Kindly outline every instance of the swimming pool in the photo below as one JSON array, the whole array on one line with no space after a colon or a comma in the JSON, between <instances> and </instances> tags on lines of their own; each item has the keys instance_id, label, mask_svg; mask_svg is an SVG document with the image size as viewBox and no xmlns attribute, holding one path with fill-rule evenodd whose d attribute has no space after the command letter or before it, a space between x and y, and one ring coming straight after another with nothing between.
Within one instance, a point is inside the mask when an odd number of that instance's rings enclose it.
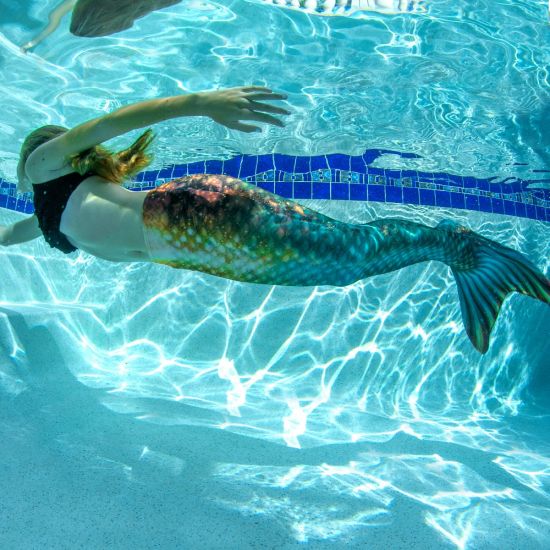
<instances>
[{"instance_id":1,"label":"swimming pool","mask_svg":"<svg viewBox=\"0 0 550 550\"><path fill-rule=\"evenodd\" d=\"M475 353L463 332L454 282L444 265L423 264L341 289L287 289L244 285L151 265L113 265L82 254L66 259L39 240L2 251L0 390L3 483L0 539L5 547L274 548L310 547L427 548L543 548L549 534L549 308L514 294L503 307L488 355ZM385 216L408 217L432 224L448 216L523 252L548 273L550 253L547 207L548 134L543 132L548 96L546 4L542 2L460 3L427 1L419 12L388 15L370 13L361 18L320 18L244 0L228 4L195 2L156 13L117 37L81 41L62 31L27 57L16 50L55 2L31 3L28 17L3 1L2 18L11 18L0 37L3 103L0 178L13 183L19 143L27 127L52 122L71 124L136 99L219 86L264 83L288 93L294 113L285 130L272 128L259 135L241 135L195 119L159 127L153 171L170 169L165 174L143 175L137 185L169 175L188 163L274 153L310 159L309 172L288 168L287 174L311 174L292 183L291 194L331 216L357 222ZM310 157L337 153L357 158L373 148L408 154L383 154L360 169L333 168L328 197ZM271 181L257 161L251 176L267 186ZM500 200L514 203L514 216L499 213ZM466 200L465 189L478 189L477 208ZM0 224L21 215L1 207ZM434 206L420 200L421 191L433 192ZM462 182L463 205L450 202ZM405 200L416 188L420 205ZM363 185L366 198L350 195Z\"/></svg>"}]
</instances>

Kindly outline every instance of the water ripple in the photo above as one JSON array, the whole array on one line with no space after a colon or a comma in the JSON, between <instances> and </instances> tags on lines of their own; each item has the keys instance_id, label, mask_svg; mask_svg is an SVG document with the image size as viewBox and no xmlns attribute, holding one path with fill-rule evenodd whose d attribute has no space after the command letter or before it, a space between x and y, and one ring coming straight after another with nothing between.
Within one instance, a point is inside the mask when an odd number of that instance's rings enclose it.
<instances>
[{"instance_id":1,"label":"water ripple","mask_svg":"<svg viewBox=\"0 0 550 550\"><path fill-rule=\"evenodd\" d=\"M433 169L457 173L518 175L513 163L522 162L541 169L548 162L549 138L543 133L549 96L545 5L529 1L477 2L457 3L450 1L422 3L423 11L390 15L370 12L361 17L318 17L257 2L236 2L226 5L214 1L179 4L138 21L133 29L112 37L87 40L69 36L66 23L33 53L23 57L15 47L29 37L31 32L14 24L6 26L0 43L1 73L10 86L0 91L6 109L2 122L8 132L22 140L28 128L50 121L74 124L88 117L133 101L168 94L249 83L268 84L289 94L294 113L285 130L273 129L257 137L218 131L226 151L257 152L273 151L307 154L339 151L352 154L373 146L415 152L424 157ZM157 159L162 163L179 161L183 151L196 151L198 142L205 143L205 154L213 155L221 147L211 137L211 125L176 120L159 127ZM0 145L0 172L13 181L17 140L5 139ZM53 0L33 6L33 16L43 18ZM39 78L42 86L32 84Z\"/></svg>"},{"instance_id":2,"label":"water ripple","mask_svg":"<svg viewBox=\"0 0 550 550\"><path fill-rule=\"evenodd\" d=\"M21 374L48 364L49 357L30 357L19 333L21 322L47 332L75 377L85 386L102 390L103 402L112 411L173 429L180 424L205 426L291 446L314 449L333 444L354 443L353 459L331 460L286 464L219 463L212 474L229 487L211 496L220 506L266 517L287 528L297 541L346 540L369 526L391 538L369 541L369 548L398 547L410 533L411 522L400 522L416 510L414 529L430 529L442 544L457 548L506 547L510 540L522 540L525 547L542 548L549 535L549 445L540 437L527 437L523 423L531 421L532 401L543 403L549 342L540 336L549 324L547 308L517 295L507 301L499 318L489 353L481 358L469 345L462 329L456 292L447 269L430 263L339 289L291 289L244 285L154 265L116 265L80 254L71 259L55 254L40 240L0 254L0 390L12 399L29 389ZM548 167L548 32L546 3L523 0L422 2L423 11L393 15L364 12L360 18L322 17L253 2L185 2L139 21L134 28L117 36L85 41L68 35L66 21L57 34L25 57L17 48L36 30L7 21L0 36L1 101L0 175L14 181L19 145L29 128L51 122L71 125L137 100L196 90L249 83L267 84L288 93L293 111L286 129L271 128L259 136L240 135L199 119L172 121L158 127L156 165L222 156L232 152L310 154L331 152L362 153L367 146L420 153L415 168L463 174L521 176L523 170ZM411 217L432 224L448 215L528 255L547 272L550 266L547 227L532 221L393 205L333 204L311 204L327 214L360 223L383 215ZM164 464L169 480L184 468L184 459L144 447L138 464ZM97 466L139 479L139 468L125 464L131 453L126 449L113 459L101 456ZM30 25L44 19L56 0L32 3ZM20 215L1 209L0 223L12 222ZM327 499L322 506L307 501L311 493Z\"/></svg>"}]
</instances>

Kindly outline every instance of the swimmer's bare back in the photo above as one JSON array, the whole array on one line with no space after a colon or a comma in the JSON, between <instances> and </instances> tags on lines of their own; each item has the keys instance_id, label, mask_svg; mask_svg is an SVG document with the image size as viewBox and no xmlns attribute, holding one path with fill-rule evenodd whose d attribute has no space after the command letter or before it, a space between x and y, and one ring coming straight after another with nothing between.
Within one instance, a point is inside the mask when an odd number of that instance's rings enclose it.
<instances>
[{"instance_id":1,"label":"swimmer's bare back","mask_svg":"<svg viewBox=\"0 0 550 550\"><path fill-rule=\"evenodd\" d=\"M147 192L131 191L117 184L111 183L97 176L93 176L84 180L72 193L65 208L61 219L60 230L76 248L105 260L120 262L145 261L149 259L144 240L142 216L143 204Z\"/></svg>"}]
</instances>

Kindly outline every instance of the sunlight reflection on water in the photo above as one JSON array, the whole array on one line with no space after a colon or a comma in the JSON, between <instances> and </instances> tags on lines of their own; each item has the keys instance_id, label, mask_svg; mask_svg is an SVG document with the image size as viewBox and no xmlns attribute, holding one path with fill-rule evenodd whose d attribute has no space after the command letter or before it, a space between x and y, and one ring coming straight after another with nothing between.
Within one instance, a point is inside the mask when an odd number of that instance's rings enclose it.
<instances>
[{"instance_id":1,"label":"sunlight reflection on water","mask_svg":"<svg viewBox=\"0 0 550 550\"><path fill-rule=\"evenodd\" d=\"M258 136L239 134L203 121L185 120L158 126L157 156L163 163L181 163L192 159L228 156L233 152L256 153L323 154L329 152L357 154L372 146L421 154L422 169L480 176L507 175L525 176L530 169L544 168L548 139L543 131L548 93L546 14L542 3L523 0L458 4L452 0L419 3L426 10L389 16L371 11L361 20L348 17L319 17L255 2L184 2L136 22L134 28L116 36L84 41L69 34L66 22L55 35L27 56L20 53L17 46L29 38L29 30L10 24L0 36L1 72L10 86L0 90L3 106L3 134L17 137L0 143L0 175L13 181L19 140L23 138L21 119L32 127L51 122L72 125L116 105L158 96L248 83L265 84L288 94L293 113L284 131L273 127ZM44 20L55 0L32 4L35 19ZM41 86L32 85L39 74Z\"/></svg>"}]
</instances>

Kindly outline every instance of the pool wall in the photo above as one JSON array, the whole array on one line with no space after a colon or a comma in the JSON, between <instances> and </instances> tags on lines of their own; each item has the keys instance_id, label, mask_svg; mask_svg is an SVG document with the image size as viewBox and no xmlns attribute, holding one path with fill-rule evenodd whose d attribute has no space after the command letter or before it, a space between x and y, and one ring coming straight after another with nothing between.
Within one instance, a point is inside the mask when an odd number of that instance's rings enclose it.
<instances>
[{"instance_id":1,"label":"pool wall","mask_svg":"<svg viewBox=\"0 0 550 550\"><path fill-rule=\"evenodd\" d=\"M140 190L150 189L172 179L193 174L223 174L236 177L287 198L301 199L352 200L444 207L515 216L550 222L550 179L547 171L540 170L536 179L523 180L516 178L480 178L442 173L425 172L416 170L383 168L376 165L377 161L390 158L393 162L400 161L405 163L420 157L412 153L402 153L390 150L374 149L365 151L361 156L334 154L310 156L292 156L283 154L239 155L223 160L214 159L178 165L169 165L160 169L141 172L128 186L133 189ZM0 206L21 212L33 213L32 194L17 194L14 184L0 178Z\"/></svg>"}]
</instances>

